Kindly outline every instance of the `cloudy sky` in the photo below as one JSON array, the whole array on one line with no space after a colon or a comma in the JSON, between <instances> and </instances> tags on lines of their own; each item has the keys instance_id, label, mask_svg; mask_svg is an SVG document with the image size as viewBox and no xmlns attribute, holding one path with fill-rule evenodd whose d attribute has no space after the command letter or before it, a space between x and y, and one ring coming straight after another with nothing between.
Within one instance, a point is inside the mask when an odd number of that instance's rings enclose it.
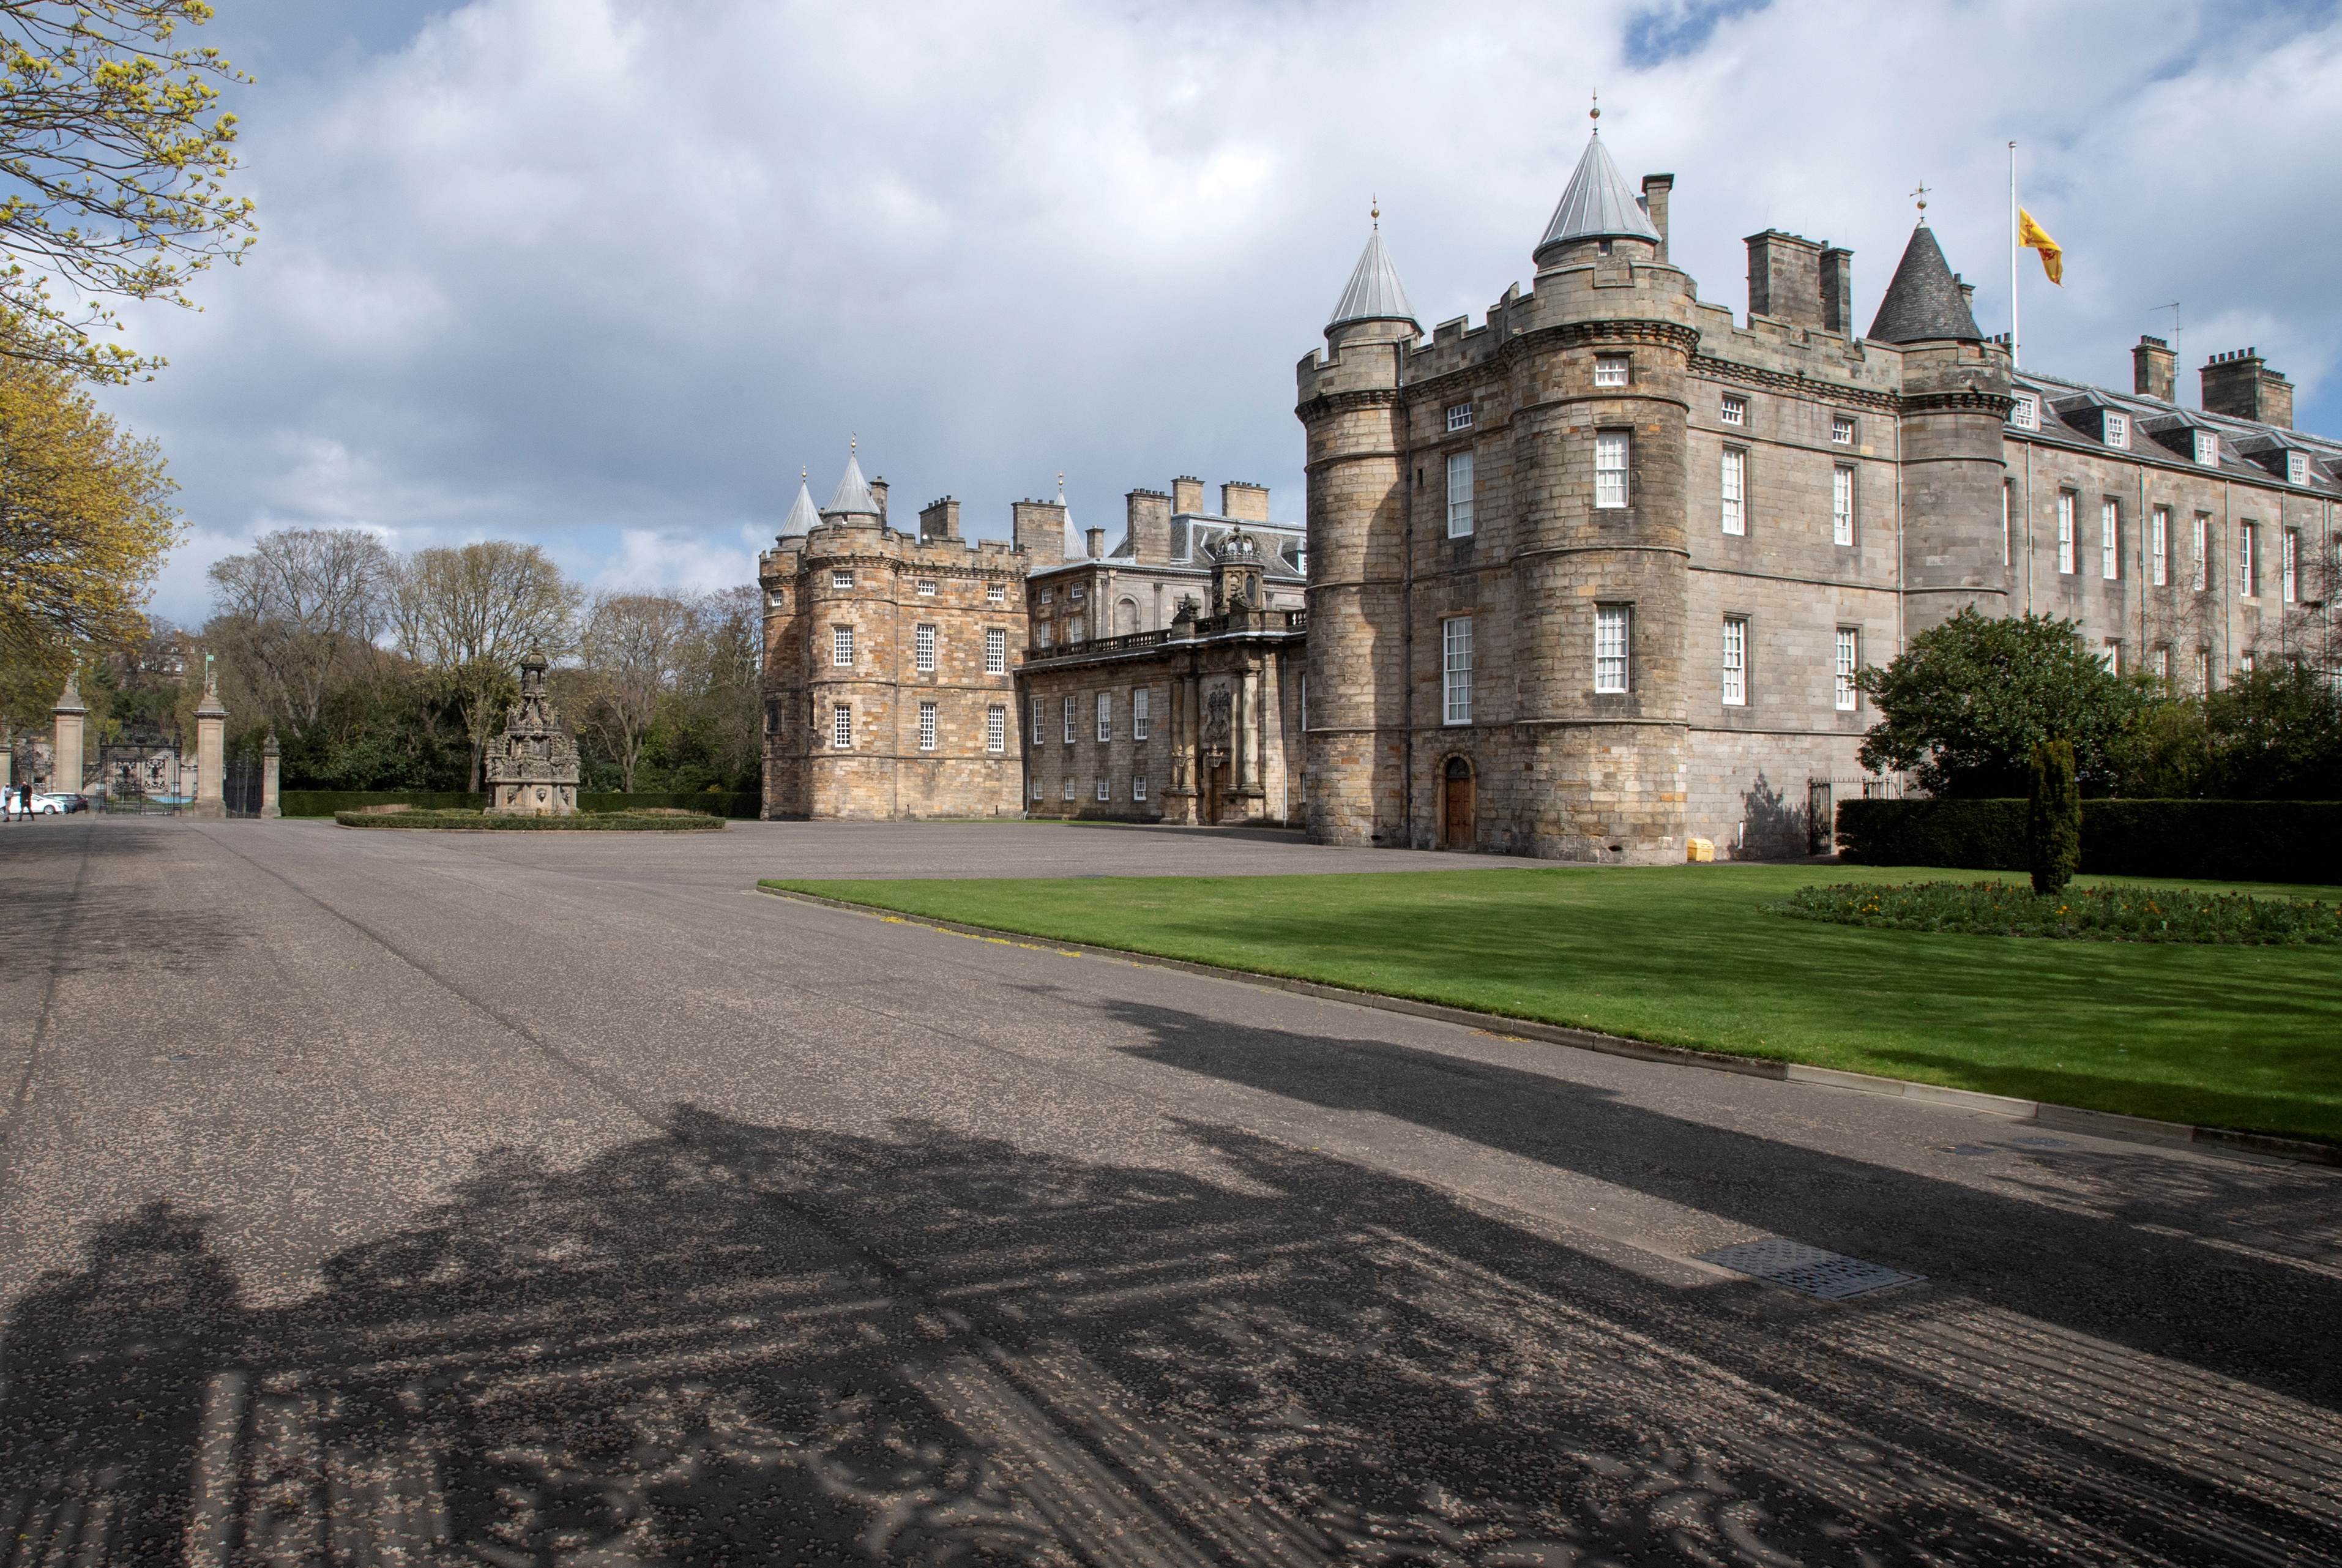
<instances>
[{"instance_id":1,"label":"cloudy sky","mask_svg":"<svg viewBox=\"0 0 2342 1568\"><path fill-rule=\"evenodd\" d=\"M1366 239L1368 198L1424 322L1481 313L1516 279L1584 143L1588 92L1601 91L1605 138L1626 173L1674 172L1673 253L1710 298L1746 310L1744 235L1771 225L1854 247L1857 316L1867 323L1910 230L1915 184L1989 332L2007 326L2007 142L2017 139L2025 202L2067 250L2063 290L2026 271L2025 359L2038 369L2127 386L2129 345L2184 308L2185 400L2207 354L2255 345L2300 387L2300 424L2342 433L2342 304L2333 268L2342 201L2342 15L2330 4L1698 3L1525 5L1307 3L796 5L776 0L224 0L203 35L260 79L235 102L263 237L244 266L199 280L200 315L153 309L134 318L137 341L173 361L156 380L105 394L115 413L166 445L193 529L155 596L159 614L200 622L207 564L270 527L359 524L403 548L495 535L539 541L589 583L712 587L746 580L809 465L817 501L835 484L851 433L904 509L951 493L977 534L1005 534L1009 502L1066 484L1078 521L1118 527L1124 491L1185 473L1270 484L1280 519L1302 512L1293 377Z\"/></svg>"}]
</instances>

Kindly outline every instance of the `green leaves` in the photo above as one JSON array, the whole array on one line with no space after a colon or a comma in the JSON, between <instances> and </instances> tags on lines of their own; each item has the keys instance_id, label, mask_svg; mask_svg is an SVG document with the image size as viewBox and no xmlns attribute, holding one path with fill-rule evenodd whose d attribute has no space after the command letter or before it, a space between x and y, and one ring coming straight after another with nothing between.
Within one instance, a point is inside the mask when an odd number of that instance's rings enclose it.
<instances>
[{"instance_id":1,"label":"green leaves","mask_svg":"<svg viewBox=\"0 0 2342 1568\"><path fill-rule=\"evenodd\" d=\"M1865 736L1859 758L1867 770L1908 770L1931 794L1975 797L2025 794L2032 749L2054 736L2072 743L2078 785L2087 793L2108 793L2119 781L2121 743L2132 724L2156 700L2147 682L2113 674L2086 647L2073 623L2049 616L1987 617L1970 608L1913 638L1907 650L1888 665L1863 670L1857 681L1885 715Z\"/></svg>"}]
</instances>

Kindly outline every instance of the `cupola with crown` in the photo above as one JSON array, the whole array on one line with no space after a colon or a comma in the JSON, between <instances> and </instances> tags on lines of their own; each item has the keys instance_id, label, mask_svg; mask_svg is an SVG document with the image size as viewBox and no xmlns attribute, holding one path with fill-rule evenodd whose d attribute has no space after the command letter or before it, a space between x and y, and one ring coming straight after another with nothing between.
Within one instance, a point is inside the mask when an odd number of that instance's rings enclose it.
<instances>
[{"instance_id":1,"label":"cupola with crown","mask_svg":"<svg viewBox=\"0 0 2342 1568\"><path fill-rule=\"evenodd\" d=\"M1590 255L1626 255L1635 260L1659 260L1664 238L1640 198L1617 169L1600 139L1598 100L1588 114L1596 123L1587 145L1535 250L1533 258L1541 271Z\"/></svg>"}]
</instances>

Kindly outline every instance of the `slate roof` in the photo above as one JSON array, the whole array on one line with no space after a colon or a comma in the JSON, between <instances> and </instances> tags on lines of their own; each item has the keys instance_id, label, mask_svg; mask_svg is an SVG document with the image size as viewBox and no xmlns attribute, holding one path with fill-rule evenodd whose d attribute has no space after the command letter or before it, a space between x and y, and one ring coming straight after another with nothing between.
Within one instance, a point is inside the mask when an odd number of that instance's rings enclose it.
<instances>
[{"instance_id":1,"label":"slate roof","mask_svg":"<svg viewBox=\"0 0 2342 1568\"><path fill-rule=\"evenodd\" d=\"M2011 378L2018 394L2030 394L2037 403L2040 428L2029 431L2011 424L2007 434L2049 446L2103 453L2110 451L2097 434L2067 422L2091 409L2111 409L2129 415L2132 436L2125 454L2150 462L2224 474L2260 484L2287 485L2283 454L2294 450L2310 454L2309 481L2306 490L2327 497L2342 496L2342 441L2179 405L2153 397L2021 370ZM2192 437L2183 444L2164 438L2200 428L2221 436L2217 465L2197 465L2192 460Z\"/></svg>"},{"instance_id":2,"label":"slate roof","mask_svg":"<svg viewBox=\"0 0 2342 1568\"><path fill-rule=\"evenodd\" d=\"M784 521L780 531L783 536L803 534L818 525L819 516L813 504L806 484L802 481L793 505Z\"/></svg>"},{"instance_id":3,"label":"slate roof","mask_svg":"<svg viewBox=\"0 0 2342 1568\"><path fill-rule=\"evenodd\" d=\"M1983 336L1931 231L1922 223L1916 229L1888 286L1867 336L1887 345L1948 339L1981 342Z\"/></svg>"},{"instance_id":4,"label":"slate roof","mask_svg":"<svg viewBox=\"0 0 2342 1568\"><path fill-rule=\"evenodd\" d=\"M1596 133L1588 144L1536 247L1538 251L1563 242L1589 238L1634 237L1657 242L1660 237L1634 190L1619 173Z\"/></svg>"},{"instance_id":5,"label":"slate roof","mask_svg":"<svg viewBox=\"0 0 2342 1568\"><path fill-rule=\"evenodd\" d=\"M829 504L820 510L823 517L847 514L879 515L879 507L858 466L857 457L850 453L847 466Z\"/></svg>"},{"instance_id":6,"label":"slate roof","mask_svg":"<svg viewBox=\"0 0 2342 1568\"><path fill-rule=\"evenodd\" d=\"M1403 320L1420 330L1420 325L1376 230L1372 235L1327 325L1328 330L1354 322L1376 320Z\"/></svg>"}]
</instances>

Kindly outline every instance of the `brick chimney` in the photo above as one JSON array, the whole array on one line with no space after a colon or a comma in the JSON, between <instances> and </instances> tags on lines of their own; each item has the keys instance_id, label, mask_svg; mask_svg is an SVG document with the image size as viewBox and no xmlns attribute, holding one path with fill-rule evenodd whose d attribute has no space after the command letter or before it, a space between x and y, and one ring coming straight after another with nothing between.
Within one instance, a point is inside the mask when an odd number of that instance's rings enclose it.
<instances>
[{"instance_id":1,"label":"brick chimney","mask_svg":"<svg viewBox=\"0 0 2342 1568\"><path fill-rule=\"evenodd\" d=\"M2176 354L2165 339L2143 335L2133 351L2135 393L2167 402L2176 402Z\"/></svg>"},{"instance_id":2,"label":"brick chimney","mask_svg":"<svg viewBox=\"0 0 2342 1568\"><path fill-rule=\"evenodd\" d=\"M2200 370L2201 406L2207 411L2288 429L2293 425L2293 388L2286 375L2269 369L2255 347L2214 356Z\"/></svg>"},{"instance_id":3,"label":"brick chimney","mask_svg":"<svg viewBox=\"0 0 2342 1568\"><path fill-rule=\"evenodd\" d=\"M1747 237L1749 314L1804 326L1823 326L1819 261L1821 247L1804 237L1769 229Z\"/></svg>"}]
</instances>

